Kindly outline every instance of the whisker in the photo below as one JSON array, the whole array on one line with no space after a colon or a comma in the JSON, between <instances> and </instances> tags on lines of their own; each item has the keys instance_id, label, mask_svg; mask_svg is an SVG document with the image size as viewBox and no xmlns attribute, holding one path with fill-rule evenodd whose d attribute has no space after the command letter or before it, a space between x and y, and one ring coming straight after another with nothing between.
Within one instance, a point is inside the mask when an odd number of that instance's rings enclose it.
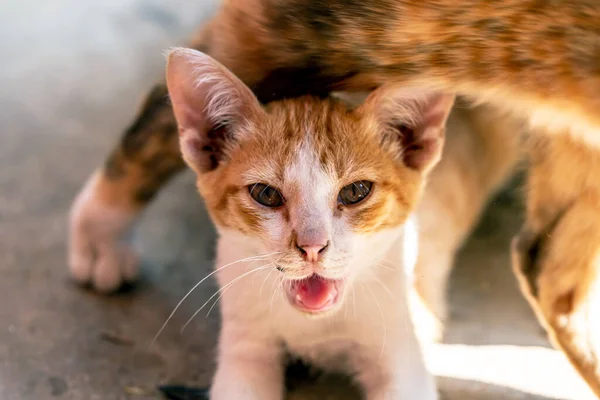
<instances>
[{"instance_id":1,"label":"whisker","mask_svg":"<svg viewBox=\"0 0 600 400\"><path fill-rule=\"evenodd\" d=\"M270 303L270 309L271 311L273 307L273 303L275 295L278 292L282 293L281 289L284 283L284 279L280 279L280 283L279 284L273 292L271 296Z\"/></svg>"},{"instance_id":2,"label":"whisker","mask_svg":"<svg viewBox=\"0 0 600 400\"><path fill-rule=\"evenodd\" d=\"M379 302L373 292L369 286L367 286L367 288L378 306L382 322L384 328L384 332L381 351L379 357L380 358L382 357L387 340L387 326L385 322L385 318Z\"/></svg>"},{"instance_id":3,"label":"whisker","mask_svg":"<svg viewBox=\"0 0 600 400\"><path fill-rule=\"evenodd\" d=\"M265 185L265 188L261 192L259 196L262 196L266 190L271 186L269 185Z\"/></svg>"},{"instance_id":4,"label":"whisker","mask_svg":"<svg viewBox=\"0 0 600 400\"><path fill-rule=\"evenodd\" d=\"M346 299L344 307L344 320L348 319L347 318L348 306L348 302Z\"/></svg>"},{"instance_id":5,"label":"whisker","mask_svg":"<svg viewBox=\"0 0 600 400\"><path fill-rule=\"evenodd\" d=\"M362 292L362 297L364 298L366 295L367 294L365 288L366 284L365 283L361 281L361 285L360 285ZM368 313L369 317L372 317L373 317L372 313ZM370 323L372 323L372 318L371 318Z\"/></svg>"},{"instance_id":6,"label":"whisker","mask_svg":"<svg viewBox=\"0 0 600 400\"><path fill-rule=\"evenodd\" d=\"M222 270L230 266L243 262L252 261L273 255L280 253L281 252L272 252L269 253L247 257L230 263L218 268L211 272L202 279L188 291L178 303L173 310L159 330L151 342L149 348L153 346L156 341L176 312L180 307L183 303L191 294L197 287L213 275Z\"/></svg>"},{"instance_id":7,"label":"whisker","mask_svg":"<svg viewBox=\"0 0 600 400\"><path fill-rule=\"evenodd\" d=\"M284 294L283 290L279 290L281 289L279 288L283 286L283 280L280 284L280 287L278 287L278 291L282 301L285 301L286 300Z\"/></svg>"},{"instance_id":8,"label":"whisker","mask_svg":"<svg viewBox=\"0 0 600 400\"><path fill-rule=\"evenodd\" d=\"M279 280L275 279L272 281L271 290L271 296L273 296L273 294L276 290L278 285L278 281ZM271 306L272 303L270 303L269 313L270 312L272 311Z\"/></svg>"},{"instance_id":9,"label":"whisker","mask_svg":"<svg viewBox=\"0 0 600 400\"><path fill-rule=\"evenodd\" d=\"M388 264L389 266L390 267L394 269L398 268L399 264L399 261L393 261L382 258L377 257L375 260L376 261Z\"/></svg>"},{"instance_id":10,"label":"whisker","mask_svg":"<svg viewBox=\"0 0 600 400\"><path fill-rule=\"evenodd\" d=\"M356 319L356 289L354 288L352 288L353 301L353 305L354 319Z\"/></svg>"},{"instance_id":11,"label":"whisker","mask_svg":"<svg viewBox=\"0 0 600 400\"><path fill-rule=\"evenodd\" d=\"M230 287L241 279L251 274L262 270L268 267L269 265L261 267L248 271L229 282L218 290L189 318L183 326L180 331L181 334L192 321L208 304L212 299L228 289ZM215 302L215 305L218 300Z\"/></svg>"},{"instance_id":12,"label":"whisker","mask_svg":"<svg viewBox=\"0 0 600 400\"><path fill-rule=\"evenodd\" d=\"M269 278L274 270L273 268L266 276L260 288L259 294L259 298L262 294L262 293L264 286L266 282Z\"/></svg>"},{"instance_id":13,"label":"whisker","mask_svg":"<svg viewBox=\"0 0 600 400\"><path fill-rule=\"evenodd\" d=\"M208 311L206 317L207 318L210 314L213 309L228 289L232 287L234 285L231 285L227 287L227 288L223 290L219 296L215 301ZM268 264L264 266L250 272L258 272L269 268L274 264ZM256 275L256 273L253 277L253 279ZM269 273L273 272L271 270Z\"/></svg>"},{"instance_id":14,"label":"whisker","mask_svg":"<svg viewBox=\"0 0 600 400\"><path fill-rule=\"evenodd\" d=\"M393 293L389 288L377 275L373 275L373 276L376 280L384 289L392 299L399 303L400 301Z\"/></svg>"},{"instance_id":15,"label":"whisker","mask_svg":"<svg viewBox=\"0 0 600 400\"><path fill-rule=\"evenodd\" d=\"M259 261L264 261L262 260L256 260L252 262L248 267L250 269L252 269L256 262ZM252 285L256 284L255 283L256 274L255 276L254 274L252 281Z\"/></svg>"},{"instance_id":16,"label":"whisker","mask_svg":"<svg viewBox=\"0 0 600 400\"><path fill-rule=\"evenodd\" d=\"M374 264L377 266L391 271L395 271L395 269L393 267L384 265L385 264Z\"/></svg>"}]
</instances>

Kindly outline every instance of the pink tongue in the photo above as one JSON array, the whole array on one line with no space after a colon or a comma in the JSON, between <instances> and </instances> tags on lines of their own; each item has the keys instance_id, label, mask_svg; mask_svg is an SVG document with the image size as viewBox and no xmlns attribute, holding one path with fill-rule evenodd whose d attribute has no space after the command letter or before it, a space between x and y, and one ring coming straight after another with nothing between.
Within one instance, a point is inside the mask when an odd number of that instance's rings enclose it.
<instances>
[{"instance_id":1,"label":"pink tongue","mask_svg":"<svg viewBox=\"0 0 600 400\"><path fill-rule=\"evenodd\" d=\"M334 283L328 280L324 280L316 276L312 276L300 282L297 289L297 294L299 295L300 299L304 306L310 309L319 309L326 305L330 298L330 294L335 290Z\"/></svg>"}]
</instances>

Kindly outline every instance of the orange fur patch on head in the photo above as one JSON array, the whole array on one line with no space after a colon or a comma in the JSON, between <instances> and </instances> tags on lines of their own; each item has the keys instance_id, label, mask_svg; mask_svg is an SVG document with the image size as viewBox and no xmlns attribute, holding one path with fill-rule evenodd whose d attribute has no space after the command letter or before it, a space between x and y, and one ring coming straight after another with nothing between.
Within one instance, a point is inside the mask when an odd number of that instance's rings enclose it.
<instances>
[{"instance_id":1,"label":"orange fur patch on head","mask_svg":"<svg viewBox=\"0 0 600 400\"><path fill-rule=\"evenodd\" d=\"M217 225L268 238L272 243L284 240L295 229L301 241L309 239L327 243L344 232L370 233L402 224L414 207L423 179L439 159L444 136L444 124L454 100L454 95L424 91L390 84L377 89L358 107L352 107L340 100L307 96L291 100L282 100L263 108L248 87L222 65L207 55L190 49L177 49L170 53L167 69L167 84L179 128L181 150L185 160L198 176L198 186ZM256 193L248 188L259 184L262 192Z\"/></svg>"},{"instance_id":2,"label":"orange fur patch on head","mask_svg":"<svg viewBox=\"0 0 600 400\"><path fill-rule=\"evenodd\" d=\"M220 225L259 235L263 223L275 214L284 221L289 221L291 208L303 201L305 186L303 182L286 182L284 178L286 167L295 162L301 148L308 146L318 161L318 168L326 173L332 185L328 200L332 211L346 220L351 229L359 233L373 232L402 224L413 209L419 194L423 175L401 164L392 150L383 148L377 125L374 121L348 109L346 105L334 99L318 99L311 96L273 103L267 107L266 118L245 127L253 131L242 135L250 139L240 141L239 146L232 151L229 162L223 167L200 178L200 186L214 217ZM253 203L247 192L246 186L258 182L268 184L281 191L287 202L281 210L271 210ZM343 187L359 180L374 181L373 191L368 200L353 206L337 205L337 194Z\"/></svg>"},{"instance_id":3,"label":"orange fur patch on head","mask_svg":"<svg viewBox=\"0 0 600 400\"><path fill-rule=\"evenodd\" d=\"M352 217L352 226L358 232L362 232L366 233L394 227L403 223L416 206L416 202L420 193L421 180L417 177L413 177L406 179L393 179L393 181L384 181L378 184L374 189L380 193L374 194L377 198L354 211Z\"/></svg>"},{"instance_id":4,"label":"orange fur patch on head","mask_svg":"<svg viewBox=\"0 0 600 400\"><path fill-rule=\"evenodd\" d=\"M211 197L213 201L208 202L212 217L223 227L235 228L246 234L254 233L255 234L259 233L261 223L263 219L259 213L254 208L250 207L239 201L240 196L244 197L244 193L245 188L234 185L229 185L220 190L215 190L217 196Z\"/></svg>"}]
</instances>

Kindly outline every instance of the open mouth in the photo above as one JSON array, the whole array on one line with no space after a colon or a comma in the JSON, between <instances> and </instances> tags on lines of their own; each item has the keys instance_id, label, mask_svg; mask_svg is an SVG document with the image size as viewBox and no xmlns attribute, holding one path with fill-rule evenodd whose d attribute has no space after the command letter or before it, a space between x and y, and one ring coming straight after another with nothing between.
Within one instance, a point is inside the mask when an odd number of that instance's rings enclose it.
<instances>
[{"instance_id":1,"label":"open mouth","mask_svg":"<svg viewBox=\"0 0 600 400\"><path fill-rule=\"evenodd\" d=\"M288 299L293 306L301 311L314 314L324 312L332 309L338 304L342 297L344 286L344 280L335 280L324 278L316 274L314 274L309 277L301 280L293 280L288 282L286 289Z\"/></svg>"}]
</instances>

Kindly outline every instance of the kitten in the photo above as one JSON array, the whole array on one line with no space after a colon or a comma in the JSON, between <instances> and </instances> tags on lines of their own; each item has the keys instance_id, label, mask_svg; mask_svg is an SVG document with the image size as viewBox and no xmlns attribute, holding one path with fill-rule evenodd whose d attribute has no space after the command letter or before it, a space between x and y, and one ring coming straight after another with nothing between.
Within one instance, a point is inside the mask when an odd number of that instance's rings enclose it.
<instances>
[{"instance_id":1,"label":"kitten","mask_svg":"<svg viewBox=\"0 0 600 400\"><path fill-rule=\"evenodd\" d=\"M231 73L207 55L191 50L179 49L170 54L167 70L167 82L179 128L182 154L187 164L198 174L197 184L219 233L216 276L222 291L221 303L222 329L220 334L218 366L211 391L211 399L279 399L283 396L282 359L285 350L327 370L345 360L349 370L363 387L368 399L437 399L434 382L426 370L410 318L404 269L415 262L415 226L408 221L422 190L425 177L441 156L446 121L455 96L436 93L416 93L391 87L378 88L357 110L349 111L341 102L309 98L274 103L264 110L249 89Z\"/></svg>"}]
</instances>

